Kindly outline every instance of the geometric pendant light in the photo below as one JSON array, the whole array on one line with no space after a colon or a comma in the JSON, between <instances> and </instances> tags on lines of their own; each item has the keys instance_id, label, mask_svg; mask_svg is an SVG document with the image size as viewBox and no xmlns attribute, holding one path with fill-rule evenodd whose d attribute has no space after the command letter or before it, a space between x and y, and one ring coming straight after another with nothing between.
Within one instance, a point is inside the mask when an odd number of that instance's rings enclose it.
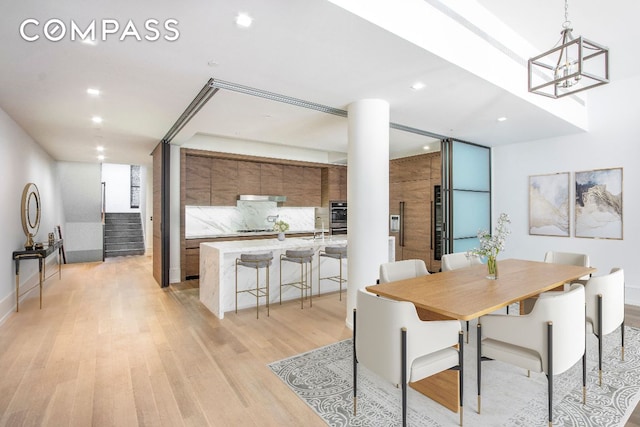
<instances>
[{"instance_id":1,"label":"geometric pendant light","mask_svg":"<svg viewBox=\"0 0 640 427\"><path fill-rule=\"evenodd\" d=\"M572 33L571 23L568 19L568 7L567 0L565 0L565 21L562 26L561 39L553 48L548 51L529 59L528 64L528 91L537 94L553 98L559 98L608 83L609 79L608 48L581 37L573 38Z\"/></svg>"}]
</instances>

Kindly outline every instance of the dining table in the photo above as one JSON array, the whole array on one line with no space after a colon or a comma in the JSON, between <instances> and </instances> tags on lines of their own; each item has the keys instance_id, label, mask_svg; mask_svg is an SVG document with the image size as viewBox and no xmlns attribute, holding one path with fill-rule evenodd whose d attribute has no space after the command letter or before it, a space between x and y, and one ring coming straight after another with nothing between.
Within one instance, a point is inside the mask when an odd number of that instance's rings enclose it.
<instances>
[{"instance_id":1,"label":"dining table","mask_svg":"<svg viewBox=\"0 0 640 427\"><path fill-rule=\"evenodd\" d=\"M364 289L370 292L389 299L412 302L415 306L418 316L423 320L447 320L454 319L464 321L472 320L518 302L535 297L543 292L561 289L566 284L596 272L596 268L516 259L498 260L498 276L495 280L488 278L487 267L483 264L396 281L368 286ZM458 390L459 378L458 371L448 370L414 383L409 383L411 387L433 399L456 413L460 406Z\"/></svg>"}]
</instances>

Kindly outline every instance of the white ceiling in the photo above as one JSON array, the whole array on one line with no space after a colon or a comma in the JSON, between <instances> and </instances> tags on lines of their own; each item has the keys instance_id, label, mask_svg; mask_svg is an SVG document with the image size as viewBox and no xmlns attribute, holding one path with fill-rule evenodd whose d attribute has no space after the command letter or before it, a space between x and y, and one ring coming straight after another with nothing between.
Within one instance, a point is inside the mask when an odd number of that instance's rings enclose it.
<instances>
[{"instance_id":1,"label":"white ceiling","mask_svg":"<svg viewBox=\"0 0 640 427\"><path fill-rule=\"evenodd\" d=\"M368 98L382 98L390 102L391 122L490 146L582 132L580 128L518 96L504 90L325 0L247 0L230 2L222 0L155 0L92 2L89 9L86 1L1 0L0 17L0 107L22 126L55 160L97 162L96 145L105 146L105 162L150 164L150 153L209 78L224 80L345 110L352 101ZM339 117L221 89L173 141L181 145L195 135L242 139L341 153L347 152L346 119ZM575 36L580 34L611 48L611 80L620 80L637 74L637 56L632 45L639 31L634 21L640 14L640 2L624 0L615 3L620 9L605 9L602 1L584 0L568 5ZM37 18L42 24L53 17L86 25L89 21L111 18L123 23L133 20L142 32L145 19L177 19L180 36L176 42L108 39L93 46L70 40L24 42L17 29L26 18ZM556 43L564 16L564 3L559 0L477 0L542 52ZM430 138L393 130L390 136L390 152L395 156L417 152ZM251 29L238 29L233 20L239 11L248 12L255 20ZM418 92L408 88L416 80L424 81L428 88ZM86 95L86 88L97 87L103 92L97 99ZM105 119L101 125L93 125L90 119L97 114ZM507 122L497 123L499 116L509 116ZM522 71L522 85L526 87L526 72ZM453 32L441 37L456 37Z\"/></svg>"}]
</instances>

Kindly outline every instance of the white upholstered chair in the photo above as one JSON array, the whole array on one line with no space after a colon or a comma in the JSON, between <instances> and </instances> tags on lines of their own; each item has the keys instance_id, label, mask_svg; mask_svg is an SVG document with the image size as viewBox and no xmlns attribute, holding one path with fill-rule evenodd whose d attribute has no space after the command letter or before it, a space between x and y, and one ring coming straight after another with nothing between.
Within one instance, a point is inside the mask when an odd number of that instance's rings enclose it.
<instances>
[{"instance_id":1,"label":"white upholstered chair","mask_svg":"<svg viewBox=\"0 0 640 427\"><path fill-rule=\"evenodd\" d=\"M481 407L481 366L480 359L485 358L503 361L531 371L546 373L548 382L548 415L549 425L552 426L553 376L563 373L570 368L582 357L583 367L583 404L586 398L585 317L585 287L579 284L573 284L568 292L555 292L538 299L530 314L520 316L488 315L480 317L478 325L478 362L477 366L478 392L478 413Z\"/></svg>"},{"instance_id":2,"label":"white upholstered chair","mask_svg":"<svg viewBox=\"0 0 640 427\"><path fill-rule=\"evenodd\" d=\"M441 271L449 271L468 267L474 265L483 264L479 256L467 253L468 252L459 252L455 253L447 254L442 255L441 261ZM469 343L469 321L466 321L466 342ZM508 306L507 308L507 314L508 312Z\"/></svg>"},{"instance_id":3,"label":"white upholstered chair","mask_svg":"<svg viewBox=\"0 0 640 427\"><path fill-rule=\"evenodd\" d=\"M384 283L417 277L430 274L426 267L424 260L414 259L409 260L405 260L386 263L380 265L379 272L379 282Z\"/></svg>"},{"instance_id":4,"label":"white upholstered chair","mask_svg":"<svg viewBox=\"0 0 640 427\"><path fill-rule=\"evenodd\" d=\"M547 251L544 257L544 263L550 263L590 267L590 263L589 256L585 254L565 252ZM536 297L532 297L522 301L524 313L528 313L535 303ZM577 280L574 280L572 283L580 283L584 285L591 275L586 275ZM569 289L570 283L565 283L564 288L565 291Z\"/></svg>"},{"instance_id":5,"label":"white upholstered chair","mask_svg":"<svg viewBox=\"0 0 640 427\"><path fill-rule=\"evenodd\" d=\"M441 262L442 260L441 267L442 271L448 271L468 267L472 265L476 265L482 263L480 259L477 255L469 254L465 252L459 252L455 253L447 254L442 255Z\"/></svg>"},{"instance_id":6,"label":"white upholstered chair","mask_svg":"<svg viewBox=\"0 0 640 427\"><path fill-rule=\"evenodd\" d=\"M577 253L561 252L549 251L545 253L544 262L549 263L590 267L590 263L589 256L585 254ZM585 280L589 279L589 275L580 278L580 280Z\"/></svg>"},{"instance_id":7,"label":"white upholstered chair","mask_svg":"<svg viewBox=\"0 0 640 427\"><path fill-rule=\"evenodd\" d=\"M463 420L463 342L460 324L458 320L434 321L423 321L418 318L413 303L387 299L360 289L357 295L357 308L353 311L354 370L354 414L357 409L357 366L361 364L381 377L402 389L402 408L403 426L406 426L407 394L407 383L418 381L445 370L453 368L459 370L460 425Z\"/></svg>"},{"instance_id":8,"label":"white upholstered chair","mask_svg":"<svg viewBox=\"0 0 640 427\"><path fill-rule=\"evenodd\" d=\"M613 268L609 274L601 276L591 277L586 283L585 287L586 309L586 332L595 334L598 339L599 380L600 386L602 382L602 345L604 337L619 327L621 331L621 358L624 362L624 308L625 290L624 271L620 268Z\"/></svg>"}]
</instances>

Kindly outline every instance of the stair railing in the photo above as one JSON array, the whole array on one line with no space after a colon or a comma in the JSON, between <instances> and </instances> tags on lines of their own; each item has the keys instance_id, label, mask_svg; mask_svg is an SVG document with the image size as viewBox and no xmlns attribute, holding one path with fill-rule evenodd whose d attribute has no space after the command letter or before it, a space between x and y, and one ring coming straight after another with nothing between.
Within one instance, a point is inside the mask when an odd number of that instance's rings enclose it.
<instances>
[{"instance_id":1,"label":"stair railing","mask_svg":"<svg viewBox=\"0 0 640 427\"><path fill-rule=\"evenodd\" d=\"M106 245L106 182L101 182L101 212L102 234L103 248L102 259L103 263L105 261Z\"/></svg>"}]
</instances>

